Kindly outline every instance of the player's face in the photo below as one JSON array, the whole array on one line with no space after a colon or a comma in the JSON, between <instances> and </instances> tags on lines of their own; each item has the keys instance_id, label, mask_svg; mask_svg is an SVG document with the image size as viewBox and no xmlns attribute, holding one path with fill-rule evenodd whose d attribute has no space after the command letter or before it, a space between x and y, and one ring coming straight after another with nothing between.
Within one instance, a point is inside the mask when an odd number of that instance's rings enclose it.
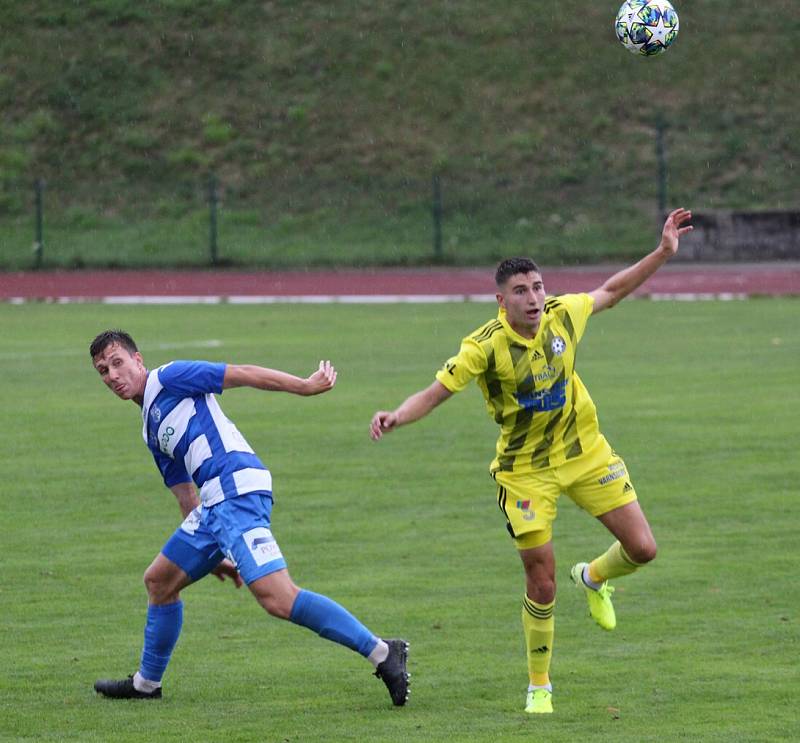
<instances>
[{"instance_id":1,"label":"player's face","mask_svg":"<svg viewBox=\"0 0 800 743\"><path fill-rule=\"evenodd\" d=\"M147 375L141 354L137 352L132 354L117 342L106 347L101 353L94 357L93 363L105 384L120 398L126 400L133 399L140 403L143 398Z\"/></svg>"},{"instance_id":2,"label":"player's face","mask_svg":"<svg viewBox=\"0 0 800 743\"><path fill-rule=\"evenodd\" d=\"M515 331L526 338L533 338L538 330L545 301L545 292L543 282L539 273L535 272L515 274L509 277L496 296L501 307L505 309L508 322Z\"/></svg>"}]
</instances>

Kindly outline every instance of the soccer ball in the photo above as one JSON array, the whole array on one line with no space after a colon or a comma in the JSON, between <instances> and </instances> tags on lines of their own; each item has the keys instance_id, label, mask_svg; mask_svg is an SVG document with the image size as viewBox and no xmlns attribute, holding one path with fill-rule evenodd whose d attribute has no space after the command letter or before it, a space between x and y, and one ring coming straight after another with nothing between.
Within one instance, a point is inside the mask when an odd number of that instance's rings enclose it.
<instances>
[{"instance_id":1,"label":"soccer ball","mask_svg":"<svg viewBox=\"0 0 800 743\"><path fill-rule=\"evenodd\" d=\"M676 39L679 28L679 20L676 12L669 0L626 0L620 8L616 16L615 27L617 38L632 53L647 56L653 56L663 53Z\"/></svg>"}]
</instances>

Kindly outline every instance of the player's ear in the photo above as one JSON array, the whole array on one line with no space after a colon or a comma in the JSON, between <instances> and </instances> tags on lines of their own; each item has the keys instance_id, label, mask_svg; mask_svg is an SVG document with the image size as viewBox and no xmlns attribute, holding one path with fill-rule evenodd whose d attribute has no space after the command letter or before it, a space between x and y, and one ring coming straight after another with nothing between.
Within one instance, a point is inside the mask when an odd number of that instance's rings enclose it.
<instances>
[{"instance_id":1,"label":"player's ear","mask_svg":"<svg viewBox=\"0 0 800 743\"><path fill-rule=\"evenodd\" d=\"M500 308L505 309L504 299L504 295L501 293L497 293L496 295L496 299Z\"/></svg>"}]
</instances>

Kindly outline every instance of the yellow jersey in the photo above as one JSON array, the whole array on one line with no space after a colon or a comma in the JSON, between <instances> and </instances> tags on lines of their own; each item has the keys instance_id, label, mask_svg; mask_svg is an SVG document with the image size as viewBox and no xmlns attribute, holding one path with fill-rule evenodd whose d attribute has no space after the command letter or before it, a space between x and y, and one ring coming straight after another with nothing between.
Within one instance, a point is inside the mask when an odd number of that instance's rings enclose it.
<instances>
[{"instance_id":1,"label":"yellow jersey","mask_svg":"<svg viewBox=\"0 0 800 743\"><path fill-rule=\"evenodd\" d=\"M475 378L485 398L489 414L501 427L491 471L527 472L557 466L580 455L591 447L600 433L595 405L575 370L576 351L593 308L593 298L587 294L568 294L548 298L545 303L538 332L533 339L525 339L511 328L502 309L497 316L463 339L458 354L448 360L435 378L453 393L463 389Z\"/></svg>"}]
</instances>

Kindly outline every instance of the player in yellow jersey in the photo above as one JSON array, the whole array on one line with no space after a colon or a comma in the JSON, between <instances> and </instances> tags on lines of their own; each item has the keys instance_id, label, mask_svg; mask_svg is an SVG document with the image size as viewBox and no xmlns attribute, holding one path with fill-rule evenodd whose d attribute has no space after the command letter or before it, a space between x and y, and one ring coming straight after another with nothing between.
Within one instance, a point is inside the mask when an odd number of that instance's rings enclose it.
<instances>
[{"instance_id":1,"label":"player in yellow jersey","mask_svg":"<svg viewBox=\"0 0 800 743\"><path fill-rule=\"evenodd\" d=\"M603 629L612 630L617 625L608 580L632 573L655 557L656 544L623 461L600 433L595 406L575 370L575 353L590 316L609 308L631 293L677 252L680 238L690 230L691 212L679 208L667 216L658 247L635 264L615 274L593 291L546 298L540 269L528 258L510 258L498 265L496 276L499 315L463 339L459 353L447 361L430 386L410 396L395 411L379 411L372 417L370 432L374 441L396 428L418 420L475 379L485 398L488 411L501 429L490 471L497 485L497 499L525 569L526 585L522 614L527 650L529 681L525 712L552 713L552 689L549 672L554 637L555 563L551 539L557 499L562 492L605 525L616 539L611 548L589 563L578 563L571 569L571 579L587 597L590 614Z\"/></svg>"}]
</instances>

